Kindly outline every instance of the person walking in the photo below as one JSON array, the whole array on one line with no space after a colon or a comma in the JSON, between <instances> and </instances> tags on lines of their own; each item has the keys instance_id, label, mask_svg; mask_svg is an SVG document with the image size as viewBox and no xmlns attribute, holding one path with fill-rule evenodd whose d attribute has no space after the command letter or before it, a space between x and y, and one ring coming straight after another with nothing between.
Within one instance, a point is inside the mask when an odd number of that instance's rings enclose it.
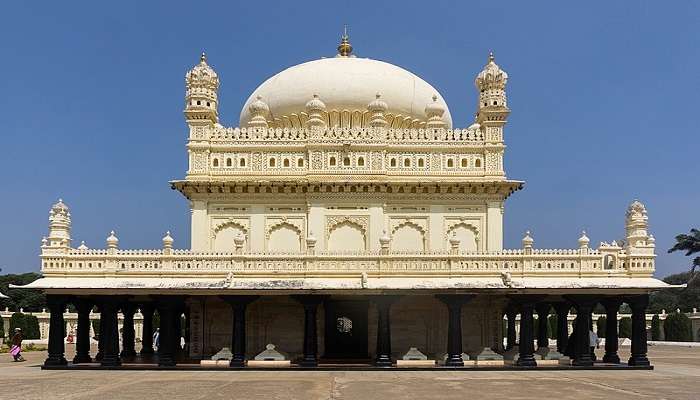
<instances>
[{"instance_id":1,"label":"person walking","mask_svg":"<svg viewBox=\"0 0 700 400\"><path fill-rule=\"evenodd\" d=\"M160 336L159 332L159 328L157 328L155 332L153 334L153 344L157 351L159 348L159 336Z\"/></svg>"},{"instance_id":2,"label":"person walking","mask_svg":"<svg viewBox=\"0 0 700 400\"><path fill-rule=\"evenodd\" d=\"M25 361L21 354L21 346L23 338L22 330L19 328L15 328L15 332L12 338L12 343L10 353L13 357L15 362L20 362Z\"/></svg>"},{"instance_id":3,"label":"person walking","mask_svg":"<svg viewBox=\"0 0 700 400\"><path fill-rule=\"evenodd\" d=\"M595 349L599 347L600 340L599 339L598 335L591 329L589 332L589 342L590 348L591 358L594 362L597 360L595 352Z\"/></svg>"}]
</instances>

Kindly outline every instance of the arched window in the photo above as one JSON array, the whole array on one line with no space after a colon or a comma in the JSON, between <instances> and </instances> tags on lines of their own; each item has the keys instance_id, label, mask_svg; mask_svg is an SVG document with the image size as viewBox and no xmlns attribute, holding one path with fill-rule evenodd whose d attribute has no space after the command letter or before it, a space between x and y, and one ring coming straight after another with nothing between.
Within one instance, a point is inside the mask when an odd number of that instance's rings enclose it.
<instances>
[{"instance_id":1,"label":"arched window","mask_svg":"<svg viewBox=\"0 0 700 400\"><path fill-rule=\"evenodd\" d=\"M452 159L448 159L447 162L447 167L449 168L453 168L454 166L454 160Z\"/></svg>"},{"instance_id":2,"label":"arched window","mask_svg":"<svg viewBox=\"0 0 700 400\"><path fill-rule=\"evenodd\" d=\"M227 158L226 161L226 165L227 167L231 167L232 166L232 162L231 158Z\"/></svg>"},{"instance_id":3,"label":"arched window","mask_svg":"<svg viewBox=\"0 0 700 400\"><path fill-rule=\"evenodd\" d=\"M359 157L357 161L357 165L360 166L364 166L364 159L363 157Z\"/></svg>"},{"instance_id":4,"label":"arched window","mask_svg":"<svg viewBox=\"0 0 700 400\"><path fill-rule=\"evenodd\" d=\"M348 157L344 157L343 161L343 165L346 166L350 166L351 162L350 163L350 158Z\"/></svg>"},{"instance_id":5,"label":"arched window","mask_svg":"<svg viewBox=\"0 0 700 400\"><path fill-rule=\"evenodd\" d=\"M394 158L393 157L390 161L390 166L392 167L396 167L396 159Z\"/></svg>"},{"instance_id":6,"label":"arched window","mask_svg":"<svg viewBox=\"0 0 700 400\"><path fill-rule=\"evenodd\" d=\"M329 165L332 166L336 166L336 158L334 157L330 157L329 161Z\"/></svg>"},{"instance_id":7,"label":"arched window","mask_svg":"<svg viewBox=\"0 0 700 400\"><path fill-rule=\"evenodd\" d=\"M276 165L276 160L274 158L270 158L269 161L269 166L271 167L275 167Z\"/></svg>"},{"instance_id":8,"label":"arched window","mask_svg":"<svg viewBox=\"0 0 700 400\"><path fill-rule=\"evenodd\" d=\"M304 159L300 158L301 159L298 159L297 163L298 167L303 167L304 165Z\"/></svg>"},{"instance_id":9,"label":"arched window","mask_svg":"<svg viewBox=\"0 0 700 400\"><path fill-rule=\"evenodd\" d=\"M461 160L461 167L464 168L468 167L468 159L464 158L462 159Z\"/></svg>"},{"instance_id":10,"label":"arched window","mask_svg":"<svg viewBox=\"0 0 700 400\"><path fill-rule=\"evenodd\" d=\"M411 165L411 160L407 158L405 159L404 160L404 167L410 167Z\"/></svg>"},{"instance_id":11,"label":"arched window","mask_svg":"<svg viewBox=\"0 0 700 400\"><path fill-rule=\"evenodd\" d=\"M481 166L481 159L476 159L475 162L475 166L476 168L480 168Z\"/></svg>"},{"instance_id":12,"label":"arched window","mask_svg":"<svg viewBox=\"0 0 700 400\"><path fill-rule=\"evenodd\" d=\"M240 167L244 167L246 166L246 162L245 158L241 158L239 162Z\"/></svg>"},{"instance_id":13,"label":"arched window","mask_svg":"<svg viewBox=\"0 0 700 400\"><path fill-rule=\"evenodd\" d=\"M290 163L289 159L284 159L283 162L283 166L286 167L290 167Z\"/></svg>"},{"instance_id":14,"label":"arched window","mask_svg":"<svg viewBox=\"0 0 700 400\"><path fill-rule=\"evenodd\" d=\"M423 167L425 166L425 162L423 158L419 158L418 161L418 167Z\"/></svg>"},{"instance_id":15,"label":"arched window","mask_svg":"<svg viewBox=\"0 0 700 400\"><path fill-rule=\"evenodd\" d=\"M219 165L219 160L216 158L214 158L213 161L213 167L218 167Z\"/></svg>"}]
</instances>

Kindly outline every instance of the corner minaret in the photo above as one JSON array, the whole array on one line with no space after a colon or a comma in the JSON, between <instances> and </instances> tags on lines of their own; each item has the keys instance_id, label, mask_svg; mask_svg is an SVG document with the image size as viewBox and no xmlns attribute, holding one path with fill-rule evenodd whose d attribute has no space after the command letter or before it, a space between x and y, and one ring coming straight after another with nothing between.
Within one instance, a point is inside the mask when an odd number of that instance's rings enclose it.
<instances>
[{"instance_id":1,"label":"corner minaret","mask_svg":"<svg viewBox=\"0 0 700 400\"><path fill-rule=\"evenodd\" d=\"M219 82L218 75L207 63L206 53L202 53L199 64L193 67L186 75L186 103L184 112L187 122L190 126L209 126L218 123L218 94Z\"/></svg>"},{"instance_id":2,"label":"corner minaret","mask_svg":"<svg viewBox=\"0 0 700 400\"><path fill-rule=\"evenodd\" d=\"M51 208L49 215L49 230L48 235L41 248L64 249L69 249L71 242L70 232L71 226L71 218L69 208L60 198Z\"/></svg>"},{"instance_id":3,"label":"corner minaret","mask_svg":"<svg viewBox=\"0 0 700 400\"><path fill-rule=\"evenodd\" d=\"M487 64L482 71L476 77L475 84L479 92L478 110L476 116L477 122L483 130L486 143L486 160L485 167L487 176L505 177L503 166L503 155L504 149L503 128L506 123L510 110L507 106L507 99L505 89L509 75L496 64L494 55L490 52Z\"/></svg>"}]
</instances>

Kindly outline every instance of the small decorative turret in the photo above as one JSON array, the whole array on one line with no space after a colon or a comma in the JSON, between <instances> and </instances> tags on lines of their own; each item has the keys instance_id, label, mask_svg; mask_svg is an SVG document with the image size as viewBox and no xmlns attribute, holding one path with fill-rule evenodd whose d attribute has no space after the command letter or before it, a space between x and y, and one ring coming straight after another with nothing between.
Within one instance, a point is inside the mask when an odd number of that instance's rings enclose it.
<instances>
[{"instance_id":1,"label":"small decorative turret","mask_svg":"<svg viewBox=\"0 0 700 400\"><path fill-rule=\"evenodd\" d=\"M370 120L369 125L372 127L387 127L388 125L384 114L388 109L388 104L381 99L381 94L377 93L374 100L369 103L367 108L370 113Z\"/></svg>"},{"instance_id":2,"label":"small decorative turret","mask_svg":"<svg viewBox=\"0 0 700 400\"><path fill-rule=\"evenodd\" d=\"M78 250L83 251L89 250L88 249L88 248L85 243L85 241L81 241L81 243L79 247L78 246Z\"/></svg>"},{"instance_id":3,"label":"small decorative turret","mask_svg":"<svg viewBox=\"0 0 700 400\"><path fill-rule=\"evenodd\" d=\"M186 84L186 96L185 115L187 120L190 125L209 125L218 123L218 99L219 79L217 74L207 63L206 53L202 53L199 64L195 66L187 73L185 78Z\"/></svg>"},{"instance_id":4,"label":"small decorative turret","mask_svg":"<svg viewBox=\"0 0 700 400\"><path fill-rule=\"evenodd\" d=\"M445 107L438 102L438 97L434 94L432 97L433 102L426 105L425 109L425 113L427 117L426 127L431 129L444 128L447 126L442 117L445 111Z\"/></svg>"},{"instance_id":5,"label":"small decorative turret","mask_svg":"<svg viewBox=\"0 0 700 400\"><path fill-rule=\"evenodd\" d=\"M534 244L534 240L531 236L531 235L530 230L526 231L525 235L522 240L523 250L524 248L524 254L532 254L533 244Z\"/></svg>"},{"instance_id":6,"label":"small decorative turret","mask_svg":"<svg viewBox=\"0 0 700 400\"><path fill-rule=\"evenodd\" d=\"M648 220L647 211L644 205L639 200L634 200L630 205L626 213L626 231L627 247L640 247L646 245L649 237L647 229L648 229Z\"/></svg>"},{"instance_id":7,"label":"small decorative turret","mask_svg":"<svg viewBox=\"0 0 700 400\"><path fill-rule=\"evenodd\" d=\"M49 215L49 233L47 239L47 245L50 247L55 247L70 248L71 236L70 238L71 222L71 217L68 206L60 198L51 208Z\"/></svg>"},{"instance_id":8,"label":"small decorative turret","mask_svg":"<svg viewBox=\"0 0 700 400\"><path fill-rule=\"evenodd\" d=\"M171 236L170 231L167 231L165 236L162 238L163 248L164 249L172 249L173 247L174 240Z\"/></svg>"},{"instance_id":9,"label":"small decorative turret","mask_svg":"<svg viewBox=\"0 0 700 400\"><path fill-rule=\"evenodd\" d=\"M312 99L306 103L306 109L308 116L308 120L306 121L306 125L308 128L313 127L323 127L326 125L326 121L324 117L326 110L326 105L322 102L317 94L314 94Z\"/></svg>"},{"instance_id":10,"label":"small decorative turret","mask_svg":"<svg viewBox=\"0 0 700 400\"><path fill-rule=\"evenodd\" d=\"M349 41L349 37L347 31L347 25L345 25L343 34L341 37L341 43L337 46L338 53L337 57L354 57L354 55L351 55L353 48Z\"/></svg>"},{"instance_id":11,"label":"small decorative turret","mask_svg":"<svg viewBox=\"0 0 700 400\"><path fill-rule=\"evenodd\" d=\"M449 240L450 246L450 253L453 254L458 254L461 241L458 237L457 238L456 232L453 231L452 235Z\"/></svg>"},{"instance_id":12,"label":"small decorative turret","mask_svg":"<svg viewBox=\"0 0 700 400\"><path fill-rule=\"evenodd\" d=\"M585 230L583 230L581 236L578 240L579 249L579 253L584 254L588 254L590 240L587 236Z\"/></svg>"},{"instance_id":13,"label":"small decorative turret","mask_svg":"<svg viewBox=\"0 0 700 400\"><path fill-rule=\"evenodd\" d=\"M243 249L245 242L245 236L240 231L238 234L234 236L234 245L236 254L241 254L243 253Z\"/></svg>"},{"instance_id":14,"label":"small decorative turret","mask_svg":"<svg viewBox=\"0 0 700 400\"><path fill-rule=\"evenodd\" d=\"M496 64L494 55L490 52L487 64L484 68L477 76L475 80L475 84L480 93L479 98L479 110L496 107L503 108L507 108L507 101L505 89L509 75Z\"/></svg>"},{"instance_id":15,"label":"small decorative turret","mask_svg":"<svg viewBox=\"0 0 700 400\"><path fill-rule=\"evenodd\" d=\"M251 115L251 118L247 125L248 127L255 128L266 128L269 126L267 120L267 116L270 110L268 105L263 101L261 96L257 96L255 101L249 105L249 111Z\"/></svg>"},{"instance_id":16,"label":"small decorative turret","mask_svg":"<svg viewBox=\"0 0 700 400\"><path fill-rule=\"evenodd\" d=\"M115 231L111 230L110 235L106 238L106 242L108 249L117 249L119 241L115 234Z\"/></svg>"}]
</instances>

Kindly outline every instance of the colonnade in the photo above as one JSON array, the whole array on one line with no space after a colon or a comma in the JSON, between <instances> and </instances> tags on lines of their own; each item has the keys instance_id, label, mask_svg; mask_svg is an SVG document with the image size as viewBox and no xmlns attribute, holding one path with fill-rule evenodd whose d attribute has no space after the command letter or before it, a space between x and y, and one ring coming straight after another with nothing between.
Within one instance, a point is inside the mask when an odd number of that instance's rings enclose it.
<instances>
[{"instance_id":1,"label":"colonnade","mask_svg":"<svg viewBox=\"0 0 700 400\"><path fill-rule=\"evenodd\" d=\"M67 303L72 303L78 311L76 350L73 364L89 363L94 361L90 354L89 315L94 305L100 311L100 327L98 351L94 360L104 367L116 367L121 365L121 359L135 357L133 316L138 306L144 317L142 348L139 355L149 356L154 354L152 339L154 311L160 314L160 335L157 358L159 367L175 367L180 346L181 316L186 310L184 296L152 296L148 302L135 302L123 296L72 297L57 295L46 295L50 314L50 323L48 357L44 363L46 367L66 365L63 335L63 311ZM593 307L599 303L605 306L607 317L604 363L619 363L617 314L623 301L630 305L632 312L632 346L628 366L648 366L645 320L645 310L648 305L648 295L616 296L573 295L552 299L544 295L528 294L508 296L506 337L508 350L516 345L515 318L520 313L519 357L515 365L522 367L536 367L535 339L539 348L548 347L547 323L540 323L538 331L534 332L533 314L537 313L541 322L546 320L552 307L557 313L557 352L564 353L568 344L567 316L572 306L576 309L575 338L572 366L593 366L588 339ZM462 337L462 306L477 296L464 294L440 294L434 296L448 308L448 323L445 367L464 367ZM232 314L232 335L230 368L243 368L246 364L246 307L260 297L251 295L219 296L230 305ZM303 354L299 365L305 367L316 367L319 361L318 348L317 315L318 306L328 297L319 295L293 295L304 309ZM378 367L391 367L394 362L391 355L391 306L401 296L389 295L368 296L377 308L377 337L374 365ZM120 353L117 314L120 309L123 313L122 348Z\"/></svg>"}]
</instances>

